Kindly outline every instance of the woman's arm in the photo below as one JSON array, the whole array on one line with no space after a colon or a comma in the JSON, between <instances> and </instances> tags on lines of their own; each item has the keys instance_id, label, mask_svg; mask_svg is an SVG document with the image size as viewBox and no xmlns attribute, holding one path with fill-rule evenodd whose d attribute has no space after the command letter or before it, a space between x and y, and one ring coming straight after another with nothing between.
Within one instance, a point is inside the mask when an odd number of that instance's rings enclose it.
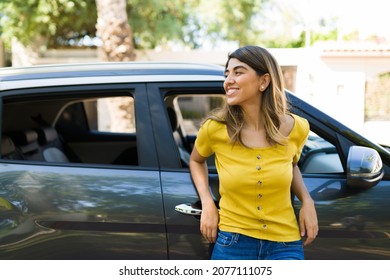
<instances>
[{"instance_id":1,"label":"woman's arm","mask_svg":"<svg viewBox=\"0 0 390 280\"><path fill-rule=\"evenodd\" d=\"M194 146L190 159L190 167L191 175L199 195L201 201L202 207L202 212L200 222L200 230L205 239L213 243L216 241L217 233L217 229L219 217L218 210L211 195L209 188L208 175L208 171L206 162L206 158L201 156Z\"/></svg>"},{"instance_id":2,"label":"woman's arm","mask_svg":"<svg viewBox=\"0 0 390 280\"><path fill-rule=\"evenodd\" d=\"M302 206L299 213L299 224L301 236L304 237L306 234L306 240L304 241L304 245L308 245L313 242L316 237L318 233L318 222L314 202L306 188L299 167L295 164L293 164L293 170L292 191L298 198L302 202Z\"/></svg>"}]
</instances>

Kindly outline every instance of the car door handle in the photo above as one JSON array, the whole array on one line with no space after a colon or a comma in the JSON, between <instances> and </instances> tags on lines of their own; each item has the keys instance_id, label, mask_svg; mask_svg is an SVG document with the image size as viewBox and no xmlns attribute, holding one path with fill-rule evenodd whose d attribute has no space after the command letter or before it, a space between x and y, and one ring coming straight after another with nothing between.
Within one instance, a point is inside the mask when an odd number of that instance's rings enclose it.
<instances>
[{"instance_id":1,"label":"car door handle","mask_svg":"<svg viewBox=\"0 0 390 280\"><path fill-rule=\"evenodd\" d=\"M196 204L190 203L184 203L175 206L175 211L180 212L178 213L195 216L200 216L203 210L196 206Z\"/></svg>"}]
</instances>

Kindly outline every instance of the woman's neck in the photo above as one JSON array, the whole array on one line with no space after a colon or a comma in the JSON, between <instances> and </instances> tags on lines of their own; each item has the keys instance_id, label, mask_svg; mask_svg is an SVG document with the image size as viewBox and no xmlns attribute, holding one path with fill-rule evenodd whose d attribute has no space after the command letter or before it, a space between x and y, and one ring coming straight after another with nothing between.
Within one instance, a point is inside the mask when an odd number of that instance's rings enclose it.
<instances>
[{"instance_id":1,"label":"woman's neck","mask_svg":"<svg viewBox=\"0 0 390 280\"><path fill-rule=\"evenodd\" d=\"M244 128L245 128L252 131L259 131L264 129L264 121L261 116L260 111L260 106L258 105L251 105L244 108L243 107L244 117Z\"/></svg>"}]
</instances>

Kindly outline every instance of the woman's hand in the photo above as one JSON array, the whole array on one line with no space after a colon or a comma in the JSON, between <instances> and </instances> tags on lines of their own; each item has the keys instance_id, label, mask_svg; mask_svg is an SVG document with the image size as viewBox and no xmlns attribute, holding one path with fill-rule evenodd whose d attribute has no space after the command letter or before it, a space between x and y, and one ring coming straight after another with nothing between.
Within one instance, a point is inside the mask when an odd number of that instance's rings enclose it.
<instances>
[{"instance_id":1,"label":"woman's hand","mask_svg":"<svg viewBox=\"0 0 390 280\"><path fill-rule=\"evenodd\" d=\"M213 201L206 203L202 203L202 212L200 222L200 230L203 236L207 241L211 243L215 243L216 242L217 234L217 230L219 218L219 215L218 210L214 203L214 201Z\"/></svg>"},{"instance_id":2,"label":"woman's hand","mask_svg":"<svg viewBox=\"0 0 390 280\"><path fill-rule=\"evenodd\" d=\"M303 201L302 206L300 210L299 217L299 223L300 233L302 237L306 237L303 244L305 246L311 244L317 236L318 232L318 223L317 216L314 204L314 202L310 199L311 200Z\"/></svg>"}]
</instances>

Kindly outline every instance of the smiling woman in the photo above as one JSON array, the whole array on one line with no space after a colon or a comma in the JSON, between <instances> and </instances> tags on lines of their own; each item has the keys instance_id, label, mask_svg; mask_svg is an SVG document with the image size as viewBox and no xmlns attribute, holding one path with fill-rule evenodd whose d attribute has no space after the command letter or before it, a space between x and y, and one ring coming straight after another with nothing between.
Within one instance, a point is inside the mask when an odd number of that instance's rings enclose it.
<instances>
[{"instance_id":1,"label":"smiling woman","mask_svg":"<svg viewBox=\"0 0 390 280\"><path fill-rule=\"evenodd\" d=\"M224 107L207 118L200 129L190 159L191 174L201 200L202 208L200 230L205 239L214 244L211 259L304 259L302 244L308 245L316 238L318 227L314 204L303 182L302 176L297 165L303 146L308 136L309 128L307 120L289 113L287 103L281 69L275 59L266 49L255 46L248 46L238 49L229 55L226 63L224 87L227 101ZM209 186L206 162L210 156L214 156L219 179L220 211L217 211ZM298 225L290 199L291 189L302 202L302 206ZM307 237L304 242L300 241L303 236Z\"/></svg>"}]
</instances>

